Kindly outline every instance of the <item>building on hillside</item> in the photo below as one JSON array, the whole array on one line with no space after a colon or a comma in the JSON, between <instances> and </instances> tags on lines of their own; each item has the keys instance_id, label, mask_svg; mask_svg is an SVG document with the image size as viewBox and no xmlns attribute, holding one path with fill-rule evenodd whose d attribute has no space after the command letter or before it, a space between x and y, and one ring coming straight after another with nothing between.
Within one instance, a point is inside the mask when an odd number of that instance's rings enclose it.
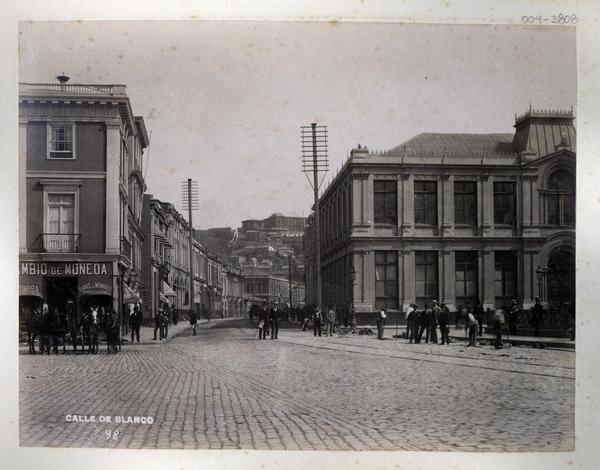
<instances>
[{"instance_id":1,"label":"building on hillside","mask_svg":"<svg viewBox=\"0 0 600 470\"><path fill-rule=\"evenodd\" d=\"M391 311L405 310L411 302L423 307L436 299L454 309L462 305L473 305L480 298L485 309L509 304L515 298L527 309L538 296L547 307L560 308L575 302L575 215L576 135L573 112L530 110L515 120L514 134L420 134L388 152L372 152L360 147L353 149L346 163L320 198L322 304L333 304L367 314L383 307ZM305 253L308 302L316 302L314 233L314 216L310 216L305 234Z\"/></svg>"},{"instance_id":2,"label":"building on hillside","mask_svg":"<svg viewBox=\"0 0 600 470\"><path fill-rule=\"evenodd\" d=\"M141 249L144 239L140 224L145 183L142 172L144 150L150 145L143 118L134 115L125 85L68 84L69 77L59 76L59 83L21 83L19 87L19 289L21 310L41 307L41 302L77 318L94 305L120 313L122 329L127 329L127 304L140 301L137 291L141 266Z\"/></svg>"}]
</instances>

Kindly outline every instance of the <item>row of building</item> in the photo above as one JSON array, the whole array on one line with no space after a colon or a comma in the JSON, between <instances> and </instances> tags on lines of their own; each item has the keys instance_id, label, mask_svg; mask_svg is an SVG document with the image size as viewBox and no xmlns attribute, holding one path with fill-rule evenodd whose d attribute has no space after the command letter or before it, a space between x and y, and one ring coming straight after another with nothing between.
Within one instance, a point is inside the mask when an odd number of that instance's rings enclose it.
<instances>
[{"instance_id":1,"label":"row of building","mask_svg":"<svg viewBox=\"0 0 600 470\"><path fill-rule=\"evenodd\" d=\"M161 201L148 194L144 176L144 152L150 143L143 117L135 116L124 85L67 84L68 77L59 77L59 84L21 83L19 97L19 284L20 310L35 308L43 303L76 316L92 307L100 306L120 313L123 328L127 329L129 307L140 304L144 321L151 322L159 310L195 311L202 316L245 316L252 301L289 302L290 282L276 276L242 276L240 270L228 265L204 247L197 237L192 237L194 280L190 279L189 224L171 203ZM295 283L291 294L303 299L303 287ZM190 298L190 282L194 285L194 299Z\"/></svg>"},{"instance_id":2,"label":"row of building","mask_svg":"<svg viewBox=\"0 0 600 470\"><path fill-rule=\"evenodd\" d=\"M322 304L355 310L359 315L385 308L392 312L405 311L410 304L431 305L434 299L444 303L452 310L482 301L484 309L507 305L514 299L528 309L538 296L546 307L562 308L575 302L575 217L576 135L573 111L530 110L515 119L514 134L420 134L390 151L372 152L360 145L354 149L340 171L320 197L320 239ZM305 252L307 303L317 303L314 212L309 218L305 234Z\"/></svg>"}]
</instances>

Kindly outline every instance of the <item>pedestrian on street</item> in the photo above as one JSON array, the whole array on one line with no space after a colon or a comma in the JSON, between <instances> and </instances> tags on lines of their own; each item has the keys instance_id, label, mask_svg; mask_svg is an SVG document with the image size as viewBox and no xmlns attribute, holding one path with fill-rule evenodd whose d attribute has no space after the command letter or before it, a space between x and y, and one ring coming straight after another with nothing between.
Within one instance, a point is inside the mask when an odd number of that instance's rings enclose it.
<instances>
[{"instance_id":1,"label":"pedestrian on street","mask_svg":"<svg viewBox=\"0 0 600 470\"><path fill-rule=\"evenodd\" d=\"M173 313L172 317L174 326L176 326L179 320L179 313L177 308L173 308Z\"/></svg>"},{"instance_id":2,"label":"pedestrian on street","mask_svg":"<svg viewBox=\"0 0 600 470\"><path fill-rule=\"evenodd\" d=\"M171 317L171 307L169 306L164 310L163 321L164 333L163 338L166 338L168 335L168 329Z\"/></svg>"},{"instance_id":3,"label":"pedestrian on street","mask_svg":"<svg viewBox=\"0 0 600 470\"><path fill-rule=\"evenodd\" d=\"M320 307L316 307L313 317L313 326L314 336L317 336L317 332L319 337L321 336L322 317L322 313Z\"/></svg>"},{"instance_id":4,"label":"pedestrian on street","mask_svg":"<svg viewBox=\"0 0 600 470\"><path fill-rule=\"evenodd\" d=\"M438 316L438 323L440 328L441 340L440 345L446 344L447 346L449 343L449 313L450 313L448 308L445 304L441 304L440 309Z\"/></svg>"},{"instance_id":5,"label":"pedestrian on street","mask_svg":"<svg viewBox=\"0 0 600 470\"><path fill-rule=\"evenodd\" d=\"M259 333L259 340L264 339L266 339L267 333L267 328L268 312L266 306L266 304L263 304L263 306L260 310L258 316L259 321L258 325Z\"/></svg>"},{"instance_id":6,"label":"pedestrian on street","mask_svg":"<svg viewBox=\"0 0 600 470\"><path fill-rule=\"evenodd\" d=\"M503 347L502 338L502 331L505 321L504 310L501 308L497 308L494 313L492 318L494 329L495 337L495 341L494 343L495 349L500 349Z\"/></svg>"},{"instance_id":7,"label":"pedestrian on street","mask_svg":"<svg viewBox=\"0 0 600 470\"><path fill-rule=\"evenodd\" d=\"M165 339L167 336L168 323L168 319L167 315L165 311L161 311L160 314L160 340Z\"/></svg>"},{"instance_id":8,"label":"pedestrian on street","mask_svg":"<svg viewBox=\"0 0 600 470\"><path fill-rule=\"evenodd\" d=\"M467 318L468 328L469 328L468 333L469 339L468 346L476 347L477 336L478 324L476 317L472 311L467 314Z\"/></svg>"},{"instance_id":9,"label":"pedestrian on street","mask_svg":"<svg viewBox=\"0 0 600 470\"><path fill-rule=\"evenodd\" d=\"M511 308L508 315L508 319L509 329L511 336L517 335L517 325L519 318L519 314L520 310L518 305L517 300L513 299L511 302Z\"/></svg>"},{"instance_id":10,"label":"pedestrian on street","mask_svg":"<svg viewBox=\"0 0 600 470\"><path fill-rule=\"evenodd\" d=\"M438 301L434 299L432 308L427 311L427 322L426 343L431 342L437 345L437 319L439 315L440 309Z\"/></svg>"},{"instance_id":11,"label":"pedestrian on street","mask_svg":"<svg viewBox=\"0 0 600 470\"><path fill-rule=\"evenodd\" d=\"M539 336L540 331L540 326L543 321L544 310L538 297L535 298L535 303L531 310L531 323L534 329L534 336Z\"/></svg>"},{"instance_id":12,"label":"pedestrian on street","mask_svg":"<svg viewBox=\"0 0 600 470\"><path fill-rule=\"evenodd\" d=\"M279 327L280 315L277 304L274 304L269 314L269 322L271 326L271 339L277 339Z\"/></svg>"},{"instance_id":13,"label":"pedestrian on street","mask_svg":"<svg viewBox=\"0 0 600 470\"><path fill-rule=\"evenodd\" d=\"M153 340L157 340L157 332L160 332L161 336L160 339L162 339L161 321L161 317L162 315L160 310L155 314L154 319L155 323L154 327L154 331Z\"/></svg>"},{"instance_id":14,"label":"pedestrian on street","mask_svg":"<svg viewBox=\"0 0 600 470\"><path fill-rule=\"evenodd\" d=\"M418 314L418 330L416 339L415 343L420 343L426 330L428 320L427 315L427 311L428 307L426 303L424 310L417 310Z\"/></svg>"},{"instance_id":15,"label":"pedestrian on street","mask_svg":"<svg viewBox=\"0 0 600 470\"><path fill-rule=\"evenodd\" d=\"M378 340L383 340L384 338L384 332L385 320L387 316L385 309L381 309L377 317L376 323L377 325L378 336Z\"/></svg>"},{"instance_id":16,"label":"pedestrian on street","mask_svg":"<svg viewBox=\"0 0 600 470\"><path fill-rule=\"evenodd\" d=\"M193 310L191 310L189 317L190 324L192 329L192 335L194 336L196 335L197 317L196 312Z\"/></svg>"},{"instance_id":17,"label":"pedestrian on street","mask_svg":"<svg viewBox=\"0 0 600 470\"><path fill-rule=\"evenodd\" d=\"M483 328L484 312L481 300L479 299L478 299L475 307L473 313L478 322L478 328L479 330L477 335L482 336L483 332Z\"/></svg>"},{"instance_id":18,"label":"pedestrian on street","mask_svg":"<svg viewBox=\"0 0 600 470\"><path fill-rule=\"evenodd\" d=\"M412 302L408 307L405 315L406 325L407 325L406 332L406 336L409 340L409 343L412 344L415 339L416 335L417 314L416 311L415 306Z\"/></svg>"},{"instance_id":19,"label":"pedestrian on street","mask_svg":"<svg viewBox=\"0 0 600 470\"><path fill-rule=\"evenodd\" d=\"M141 342L140 341L141 314L138 306L136 305L133 310L129 317L129 324L131 332L131 343L134 343L134 338L137 339L137 343Z\"/></svg>"},{"instance_id":20,"label":"pedestrian on street","mask_svg":"<svg viewBox=\"0 0 600 470\"><path fill-rule=\"evenodd\" d=\"M336 313L332 305L330 305L327 313L326 320L326 335L329 336L333 336L333 332L334 326L336 319Z\"/></svg>"}]
</instances>

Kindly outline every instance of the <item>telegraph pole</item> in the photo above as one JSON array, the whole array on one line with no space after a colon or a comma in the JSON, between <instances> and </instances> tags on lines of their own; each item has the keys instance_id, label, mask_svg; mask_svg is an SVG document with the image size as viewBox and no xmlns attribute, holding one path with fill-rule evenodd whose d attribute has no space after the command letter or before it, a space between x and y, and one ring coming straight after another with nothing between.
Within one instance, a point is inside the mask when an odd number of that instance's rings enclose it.
<instances>
[{"instance_id":1,"label":"telegraph pole","mask_svg":"<svg viewBox=\"0 0 600 470\"><path fill-rule=\"evenodd\" d=\"M194 273L193 240L193 210L198 210L198 197L199 193L198 186L198 182L188 178L187 181L182 182L182 205L184 210L188 209L189 235L188 239L189 259L189 273L190 285L189 283L190 314L194 311Z\"/></svg>"},{"instance_id":2,"label":"telegraph pole","mask_svg":"<svg viewBox=\"0 0 600 470\"><path fill-rule=\"evenodd\" d=\"M317 300L317 306L322 308L321 275L320 230L319 190L324 178L325 173L328 171L328 151L327 126L319 126L314 122L309 126L301 126L301 133L302 157L303 170L312 187L314 192L315 234L315 252L316 258L315 273ZM308 173L312 173L313 178L312 181L308 178ZM323 177L319 182L319 173L323 173Z\"/></svg>"}]
</instances>

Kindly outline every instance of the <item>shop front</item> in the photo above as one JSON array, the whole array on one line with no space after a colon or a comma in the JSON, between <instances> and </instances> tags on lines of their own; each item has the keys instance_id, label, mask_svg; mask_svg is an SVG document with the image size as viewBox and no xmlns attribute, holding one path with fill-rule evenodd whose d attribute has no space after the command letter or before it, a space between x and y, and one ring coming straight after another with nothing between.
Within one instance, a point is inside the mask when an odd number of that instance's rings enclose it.
<instances>
[{"instance_id":1,"label":"shop front","mask_svg":"<svg viewBox=\"0 0 600 470\"><path fill-rule=\"evenodd\" d=\"M112 277L112 262L80 262L61 261L57 262L19 262L19 303L20 321L25 322L24 317L35 310L40 311L45 303L51 312L56 308L59 312L67 314L70 318L79 319L82 312L93 307L101 307L105 309L112 309L114 296Z\"/></svg>"}]
</instances>

